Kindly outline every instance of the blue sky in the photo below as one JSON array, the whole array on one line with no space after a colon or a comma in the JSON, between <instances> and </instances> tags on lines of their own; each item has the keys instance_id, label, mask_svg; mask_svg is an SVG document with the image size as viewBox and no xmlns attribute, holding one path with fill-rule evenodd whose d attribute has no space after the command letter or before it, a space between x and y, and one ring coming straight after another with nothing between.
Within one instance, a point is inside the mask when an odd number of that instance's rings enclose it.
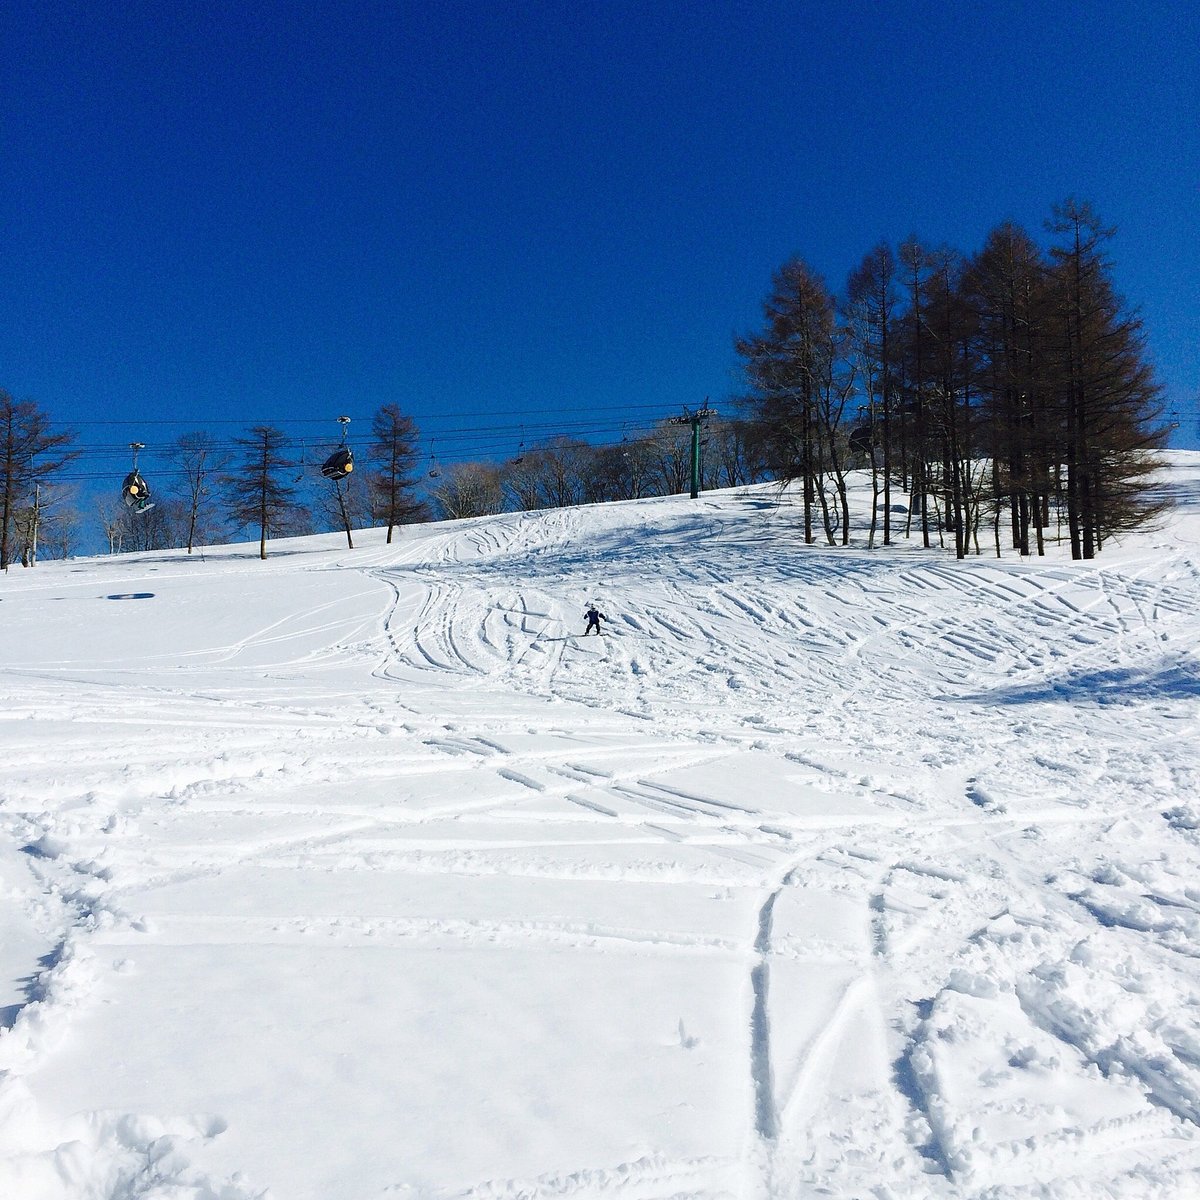
<instances>
[{"instance_id":1,"label":"blue sky","mask_svg":"<svg viewBox=\"0 0 1200 1200\"><path fill-rule=\"evenodd\" d=\"M0 324L0 387L40 404L90 446L147 442L145 467L158 447L195 428L226 438L267 420L300 436L337 438L336 415L349 414L359 435L378 406L393 401L412 414L445 460L511 449L559 426L606 437L710 399L718 407L738 388L734 335L756 329L773 270L800 253L838 289L872 244L913 234L972 253L999 221L1013 218L1039 236L1053 204L1071 195L1090 200L1118 233L1111 247L1117 285L1144 318L1152 358L1182 423L1176 444L1196 446L1200 376L1200 6L1183 3L680 3L180 2L110 3L9 0L0 19L6 73L0 143L0 280L7 314Z\"/></svg>"}]
</instances>

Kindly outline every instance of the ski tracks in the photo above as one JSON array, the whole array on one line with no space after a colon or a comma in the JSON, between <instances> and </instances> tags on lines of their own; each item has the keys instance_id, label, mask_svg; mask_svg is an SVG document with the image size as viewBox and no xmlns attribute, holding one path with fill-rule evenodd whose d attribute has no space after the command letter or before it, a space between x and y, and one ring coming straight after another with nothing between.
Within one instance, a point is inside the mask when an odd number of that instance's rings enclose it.
<instances>
[{"instance_id":1,"label":"ski tracks","mask_svg":"<svg viewBox=\"0 0 1200 1200\"><path fill-rule=\"evenodd\" d=\"M330 602L203 651L216 666L271 659L306 671L346 657L349 636L374 659L374 678L317 710L286 703L270 690L154 696L133 712L128 691L99 689L71 713L103 744L101 714L142 725L135 756L97 751L72 774L13 739L0 810L35 885L20 892L48 941L45 964L0 1039L0 1100L35 1121L23 1072L62 1039L98 987L93 949L221 943L530 951L654 964L699 963L711 978L740 978L739 1000L696 1034L680 1014L676 1058L732 1029L742 1086L686 1099L743 1123L743 1154L642 1153L436 1194L486 1200L563 1196L698 1197L878 1194L879 1179L914 1196L983 1196L1035 1185L1042 1169L1068 1194L1113 1179L1114 1195L1137 1197L1137 1171L1187 1172L1200 1105L1200 1031L1157 1011L1153 997L1192 986L1184 963L1200 954L1197 899L1188 872L1200 817L1179 799L1195 781L1142 709L1115 720L1144 734L1078 762L1045 749L1022 757L1020 704L1045 705L1060 681L1114 667L1110 654L1175 647L1197 605L1196 576L1146 562L1110 572L1066 565L915 562L894 574L853 556L833 587L826 554L769 541L778 554L765 567L761 541L705 544L692 518L648 553L594 557L575 544L578 516L564 512L478 523L343 561L389 589L385 611L359 626ZM118 1161L144 1194L201 1178L184 1156L154 1158L161 1138L215 1138L224 1116L169 1123L97 1117L81 1142L79 1180ZM371 894L395 907L261 913L194 909L205 882L254 881L264 896L293 877L333 896ZM609 591L613 636L577 640L580 599ZM405 912L395 896L482 897L483 911ZM1158 820L1180 841L1178 857L1138 855L1136 838ZM1143 778L1160 779L1166 815L1127 795ZM986 710L969 735L956 730L951 701ZM1103 1095L1103 1112L1071 1107L1083 1093ZM715 782L726 756L739 756L731 781ZM242 1200L233 1183L206 1182L211 1192ZM20 1168L49 1170L53 1147ZM1062 704L1037 719L1078 721ZM84 751L66 738L62 759L83 762ZM396 1181L395 1196L434 1194Z\"/></svg>"}]
</instances>

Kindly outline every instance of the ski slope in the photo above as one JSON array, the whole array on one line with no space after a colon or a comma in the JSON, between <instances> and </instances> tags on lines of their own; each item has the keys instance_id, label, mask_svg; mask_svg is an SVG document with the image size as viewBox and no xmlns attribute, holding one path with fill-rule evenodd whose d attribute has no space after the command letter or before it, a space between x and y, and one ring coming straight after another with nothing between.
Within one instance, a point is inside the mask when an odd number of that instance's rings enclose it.
<instances>
[{"instance_id":1,"label":"ski slope","mask_svg":"<svg viewBox=\"0 0 1200 1200\"><path fill-rule=\"evenodd\" d=\"M380 530L275 543L262 563L256 545L48 563L0 576L0 1196L14 1200L477 1200L860 1197L1196 1197L1200 1185L1200 455L1178 453L1163 478L1180 503L1165 524L1087 562L954 557L909 541L887 551L801 545L795 503L767 488L405 528L388 547ZM609 616L604 638L580 638L589 599Z\"/></svg>"}]
</instances>

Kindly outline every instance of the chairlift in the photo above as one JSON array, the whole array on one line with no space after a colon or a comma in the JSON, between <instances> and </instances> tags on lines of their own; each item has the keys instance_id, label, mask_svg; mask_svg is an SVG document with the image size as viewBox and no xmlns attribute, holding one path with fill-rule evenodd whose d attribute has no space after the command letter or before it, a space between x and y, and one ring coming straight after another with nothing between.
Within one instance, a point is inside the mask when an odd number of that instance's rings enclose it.
<instances>
[{"instance_id":1,"label":"chairlift","mask_svg":"<svg viewBox=\"0 0 1200 1200\"><path fill-rule=\"evenodd\" d=\"M133 454L132 470L124 479L122 485L122 498L125 505L135 513L140 514L148 511L155 506L151 498L151 490L139 472L137 463L138 451L144 448L144 443L134 442L129 444Z\"/></svg>"},{"instance_id":2,"label":"chairlift","mask_svg":"<svg viewBox=\"0 0 1200 1200\"><path fill-rule=\"evenodd\" d=\"M344 478L353 471L353 464L352 451L348 446L338 449L325 460L321 468L322 475L327 479L338 480Z\"/></svg>"},{"instance_id":3,"label":"chairlift","mask_svg":"<svg viewBox=\"0 0 1200 1200\"><path fill-rule=\"evenodd\" d=\"M865 455L870 454L873 442L873 429L869 424L856 427L849 433L848 444L852 453Z\"/></svg>"},{"instance_id":4,"label":"chairlift","mask_svg":"<svg viewBox=\"0 0 1200 1200\"><path fill-rule=\"evenodd\" d=\"M440 478L441 473L436 456L433 449L433 444L431 440L428 474L428 478Z\"/></svg>"},{"instance_id":5,"label":"chairlift","mask_svg":"<svg viewBox=\"0 0 1200 1200\"><path fill-rule=\"evenodd\" d=\"M323 477L336 481L343 479L353 471L353 461L352 450L345 442L350 418L343 416L337 419L342 427L342 444L322 463L321 470Z\"/></svg>"}]
</instances>

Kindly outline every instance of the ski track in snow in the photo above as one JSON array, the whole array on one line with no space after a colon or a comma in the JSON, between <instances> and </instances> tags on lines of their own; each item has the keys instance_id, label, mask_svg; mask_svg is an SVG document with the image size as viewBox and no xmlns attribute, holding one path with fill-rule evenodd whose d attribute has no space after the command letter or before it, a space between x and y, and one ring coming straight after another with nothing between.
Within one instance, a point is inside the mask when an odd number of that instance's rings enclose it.
<instances>
[{"instance_id":1,"label":"ski track in snow","mask_svg":"<svg viewBox=\"0 0 1200 1200\"><path fill-rule=\"evenodd\" d=\"M798 545L792 510L754 489L715 496L524 514L359 536L353 553L316 538L260 565L234 547L199 564L169 553L43 566L2 584L10 630L0 670L0 918L6 931L0 1001L0 1194L25 1198L517 1197L1132 1197L1200 1195L1200 687L1195 656L1200 524L1192 517L1095 561L952 559L902 543L887 553ZM215 1030L233 1063L191 1060L187 1042L221 996L233 1004ZM604 637L582 639L582 608L594 599L610 614ZM257 1044L277 1067L260 1075L238 1071ZM262 990L280 1015L255 1026ZM154 609L105 601L149 592ZM143 1062L132 1031L151 1030Z\"/></svg>"}]
</instances>

